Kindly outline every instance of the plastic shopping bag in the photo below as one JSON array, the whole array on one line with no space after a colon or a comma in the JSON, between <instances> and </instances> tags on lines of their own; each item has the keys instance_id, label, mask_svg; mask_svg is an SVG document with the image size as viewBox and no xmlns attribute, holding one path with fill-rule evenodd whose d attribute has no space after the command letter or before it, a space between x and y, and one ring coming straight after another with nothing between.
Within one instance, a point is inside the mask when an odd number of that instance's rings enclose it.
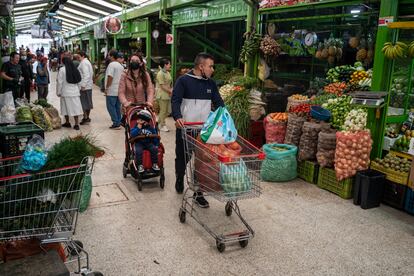
<instances>
[{"instance_id":1,"label":"plastic shopping bag","mask_svg":"<svg viewBox=\"0 0 414 276\"><path fill-rule=\"evenodd\" d=\"M210 112L209 116L207 120L204 124L200 134L201 138L204 143L215 144L227 144L236 141L237 135L237 130L235 126L234 122L229 112L225 107L219 107L216 111Z\"/></svg>"},{"instance_id":2,"label":"plastic shopping bag","mask_svg":"<svg viewBox=\"0 0 414 276\"><path fill-rule=\"evenodd\" d=\"M6 92L2 94L0 94L0 123L15 123L15 117L16 111L14 102L12 92Z\"/></svg>"},{"instance_id":3,"label":"plastic shopping bag","mask_svg":"<svg viewBox=\"0 0 414 276\"><path fill-rule=\"evenodd\" d=\"M43 138L40 136L35 134L26 146L20 165L23 170L33 172L38 171L46 164L47 160L47 152Z\"/></svg>"},{"instance_id":4,"label":"plastic shopping bag","mask_svg":"<svg viewBox=\"0 0 414 276\"><path fill-rule=\"evenodd\" d=\"M234 163L230 164L220 163L220 182L223 189L226 193L241 193L250 191L252 186L252 182L249 176L247 167L244 161L241 158L238 163L234 164Z\"/></svg>"}]
</instances>

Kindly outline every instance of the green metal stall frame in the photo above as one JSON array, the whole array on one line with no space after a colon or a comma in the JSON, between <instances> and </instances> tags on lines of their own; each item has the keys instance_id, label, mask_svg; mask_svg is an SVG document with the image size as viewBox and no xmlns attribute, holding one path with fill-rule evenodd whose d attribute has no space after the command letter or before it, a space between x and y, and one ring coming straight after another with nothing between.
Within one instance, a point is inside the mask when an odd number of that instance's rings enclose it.
<instances>
[{"instance_id":1,"label":"green metal stall frame","mask_svg":"<svg viewBox=\"0 0 414 276\"><path fill-rule=\"evenodd\" d=\"M174 10L172 14L172 35L174 39L171 49L172 75L175 78L177 70L177 59L178 49L177 40L178 30L186 27L189 33L187 37L195 43L202 45L205 50L210 52L214 55L219 55L228 60L234 65L238 55L233 48L230 54L229 54L222 48L206 38L188 28L202 24L212 24L233 22L242 20L246 20L248 11L248 6L244 0L213 0L201 5ZM233 46L235 43L235 33L233 30L231 38Z\"/></svg>"}]
</instances>

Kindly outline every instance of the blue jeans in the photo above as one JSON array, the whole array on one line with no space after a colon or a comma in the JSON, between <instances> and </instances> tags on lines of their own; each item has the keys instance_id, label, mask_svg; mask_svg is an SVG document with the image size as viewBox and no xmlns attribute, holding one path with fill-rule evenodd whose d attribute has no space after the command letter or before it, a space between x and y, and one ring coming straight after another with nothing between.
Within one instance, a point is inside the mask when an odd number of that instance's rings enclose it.
<instances>
[{"instance_id":1,"label":"blue jeans","mask_svg":"<svg viewBox=\"0 0 414 276\"><path fill-rule=\"evenodd\" d=\"M143 164L143 153L144 149L148 150L150 152L152 164L158 164L158 147L151 143L147 143L137 142L136 141L135 146L136 160L139 166Z\"/></svg>"},{"instance_id":2,"label":"blue jeans","mask_svg":"<svg viewBox=\"0 0 414 276\"><path fill-rule=\"evenodd\" d=\"M106 96L106 103L107 109L109 113L114 126L120 126L122 117L121 112L121 106L118 96Z\"/></svg>"}]
</instances>

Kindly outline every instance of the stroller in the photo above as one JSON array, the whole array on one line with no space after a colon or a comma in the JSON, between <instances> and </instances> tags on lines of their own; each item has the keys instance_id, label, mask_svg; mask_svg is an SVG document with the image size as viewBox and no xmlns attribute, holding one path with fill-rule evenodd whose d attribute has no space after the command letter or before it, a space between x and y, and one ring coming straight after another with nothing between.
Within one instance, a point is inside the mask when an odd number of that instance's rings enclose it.
<instances>
[{"instance_id":1,"label":"stroller","mask_svg":"<svg viewBox=\"0 0 414 276\"><path fill-rule=\"evenodd\" d=\"M142 191L143 180L160 176L159 183L162 190L164 188L165 180L163 161L163 156L165 152L164 145L160 142L158 149L158 165L160 168L159 172L152 170L152 164L150 152L148 150L144 150L142 160L145 171L143 173L139 173L135 155L135 143L136 139L153 138L160 138L160 135L138 136L131 138L130 133L131 129L135 127L137 120L137 113L143 109L147 110L152 114L152 118L149 124L153 127L158 129L158 126L156 122L156 117L152 110L146 105L136 105L134 104L126 110L125 117L125 143L126 155L123 167L123 177L126 178L129 173L136 181L138 186L138 190Z\"/></svg>"}]
</instances>

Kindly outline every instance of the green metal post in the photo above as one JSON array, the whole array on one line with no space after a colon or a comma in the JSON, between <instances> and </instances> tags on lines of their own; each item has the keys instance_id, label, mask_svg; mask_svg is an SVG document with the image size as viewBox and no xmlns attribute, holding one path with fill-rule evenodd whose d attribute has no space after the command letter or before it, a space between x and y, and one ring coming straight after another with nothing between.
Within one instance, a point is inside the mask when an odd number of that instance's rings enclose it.
<instances>
[{"instance_id":1,"label":"green metal post","mask_svg":"<svg viewBox=\"0 0 414 276\"><path fill-rule=\"evenodd\" d=\"M151 47L152 47L151 44L152 36L151 25L150 20L147 20L147 27L146 44L146 52L147 68L151 68L151 52L152 54Z\"/></svg>"},{"instance_id":2,"label":"green metal post","mask_svg":"<svg viewBox=\"0 0 414 276\"><path fill-rule=\"evenodd\" d=\"M258 14L258 10L256 6L248 5L246 29L247 32L255 31L256 27L257 20ZM256 59L251 59L245 64L244 71L244 75L247 76L253 76L255 73L255 68Z\"/></svg>"},{"instance_id":3,"label":"green metal post","mask_svg":"<svg viewBox=\"0 0 414 276\"><path fill-rule=\"evenodd\" d=\"M175 80L176 76L177 68L177 39L178 41L177 32L177 27L174 25L172 25L172 32L173 38L174 40L172 45L171 46L171 58L172 68L171 70L173 79Z\"/></svg>"},{"instance_id":4,"label":"green metal post","mask_svg":"<svg viewBox=\"0 0 414 276\"><path fill-rule=\"evenodd\" d=\"M89 51L90 59L92 63L96 61L96 46L95 39L93 34L90 34L89 37Z\"/></svg>"},{"instance_id":5,"label":"green metal post","mask_svg":"<svg viewBox=\"0 0 414 276\"><path fill-rule=\"evenodd\" d=\"M116 50L118 45L117 44L117 36L115 35L113 37L114 47Z\"/></svg>"},{"instance_id":6,"label":"green metal post","mask_svg":"<svg viewBox=\"0 0 414 276\"><path fill-rule=\"evenodd\" d=\"M391 62L387 60L381 50L385 42L390 41L390 29L386 26L378 26L378 30L376 36L375 53L373 71L373 77L371 91L385 91L388 87L390 76L390 69ZM370 110L368 118L368 127L370 128L373 140L373 148L371 154L371 158L381 157L384 137L385 124L387 115L387 104L381 111L377 110ZM379 17L393 16L396 18L398 14L398 8L399 0L381 0Z\"/></svg>"}]
</instances>

